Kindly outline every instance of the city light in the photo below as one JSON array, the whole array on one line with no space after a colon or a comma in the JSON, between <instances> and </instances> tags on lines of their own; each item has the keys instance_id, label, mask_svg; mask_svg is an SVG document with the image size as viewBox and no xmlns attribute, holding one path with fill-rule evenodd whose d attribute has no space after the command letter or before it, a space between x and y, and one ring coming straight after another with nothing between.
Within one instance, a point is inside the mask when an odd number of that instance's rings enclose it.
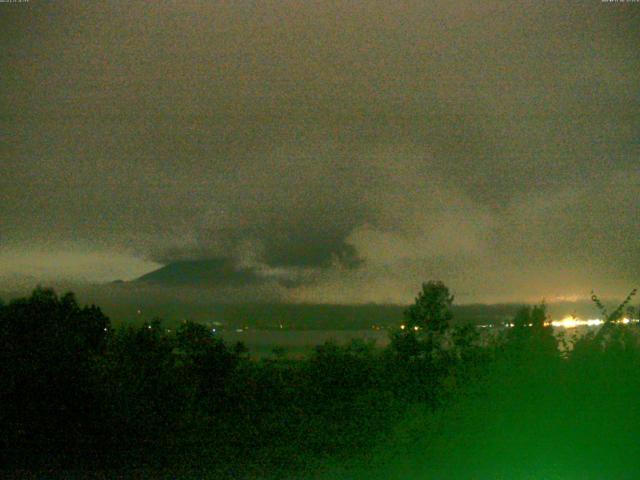
<instances>
[{"instance_id":1,"label":"city light","mask_svg":"<svg viewBox=\"0 0 640 480\"><path fill-rule=\"evenodd\" d=\"M560 320L545 321L543 326L547 327L552 326L552 327L569 329L586 326L587 327L597 327L603 325L605 322L601 319L581 319L571 316L567 316ZM626 325L632 323L636 323L640 322L640 319L630 319L625 317L619 320L613 321L611 323ZM477 327L484 328L493 328L494 324L482 324ZM514 323L506 322L503 327L510 328L516 327ZM534 325L530 323L524 326L531 327ZM404 329L404 325L400 327Z\"/></svg>"},{"instance_id":2,"label":"city light","mask_svg":"<svg viewBox=\"0 0 640 480\"><path fill-rule=\"evenodd\" d=\"M588 319L584 320L573 317L568 316L558 321L552 321L551 324L553 327L566 328L573 328L581 326L595 327L604 324L604 321L600 319ZM636 323L639 320L635 319L624 318L619 320L613 322L613 323L624 324L628 324L632 322Z\"/></svg>"}]
</instances>

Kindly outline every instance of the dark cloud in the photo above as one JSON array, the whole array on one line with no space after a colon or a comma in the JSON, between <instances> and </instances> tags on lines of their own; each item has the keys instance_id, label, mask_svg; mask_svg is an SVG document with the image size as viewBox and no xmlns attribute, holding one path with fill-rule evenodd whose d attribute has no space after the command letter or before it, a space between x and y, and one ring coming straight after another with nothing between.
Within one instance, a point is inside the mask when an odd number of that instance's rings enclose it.
<instances>
[{"instance_id":1,"label":"dark cloud","mask_svg":"<svg viewBox=\"0 0 640 480\"><path fill-rule=\"evenodd\" d=\"M37 3L2 4L1 101L3 141L0 152L0 256L8 260L46 250L49 259L62 258L60 270L76 276L79 264L90 270L86 252L108 252L159 263L226 258L237 272L248 269L294 279L293 300L409 300L419 281L438 276L470 300L507 299L525 296L586 294L594 286L612 294L638 281L638 228L640 133L640 52L636 46L640 9L633 3L570 2L511 4L500 2L245 2L49 5ZM5 261L3 273L10 274L27 264ZM74 252L82 252L82 261L68 260Z\"/></svg>"}]
</instances>

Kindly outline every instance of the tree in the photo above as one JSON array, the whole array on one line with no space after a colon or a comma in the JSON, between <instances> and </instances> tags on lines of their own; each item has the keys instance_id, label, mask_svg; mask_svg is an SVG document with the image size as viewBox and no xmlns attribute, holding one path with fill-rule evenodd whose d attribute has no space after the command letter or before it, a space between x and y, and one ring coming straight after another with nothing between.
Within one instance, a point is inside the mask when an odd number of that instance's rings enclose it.
<instances>
[{"instance_id":1,"label":"tree","mask_svg":"<svg viewBox=\"0 0 640 480\"><path fill-rule=\"evenodd\" d=\"M539 304L532 307L528 305L525 305L519 308L514 317L512 322L515 328L519 329L524 328L532 328L537 331L545 327L545 322L547 321L548 317L546 305L544 301Z\"/></svg>"},{"instance_id":2,"label":"tree","mask_svg":"<svg viewBox=\"0 0 640 480\"><path fill-rule=\"evenodd\" d=\"M182 365L183 374L196 388L196 396L198 401L202 401L211 406L220 406L222 402L222 391L225 384L237 366L242 348L230 350L222 339L214 337L210 331L203 325L189 321L180 325L176 333L178 350Z\"/></svg>"},{"instance_id":3,"label":"tree","mask_svg":"<svg viewBox=\"0 0 640 480\"><path fill-rule=\"evenodd\" d=\"M603 318L604 323L607 325L620 320L623 316L626 308L628 308L632 299L637 293L637 289L635 287L627 296L623 302L619 304L613 312L609 313L607 309L597 295L592 291L591 299L595 304L599 310Z\"/></svg>"},{"instance_id":4,"label":"tree","mask_svg":"<svg viewBox=\"0 0 640 480\"><path fill-rule=\"evenodd\" d=\"M412 330L416 327L431 332L436 332L441 333L449 327L449 323L453 316L451 308L454 298L450 293L448 288L440 281L430 281L422 284L422 290L415 299L415 303L405 310L404 315L406 322L406 328Z\"/></svg>"},{"instance_id":5,"label":"tree","mask_svg":"<svg viewBox=\"0 0 640 480\"><path fill-rule=\"evenodd\" d=\"M110 326L110 320L95 306L79 306L73 294L68 293L60 297L52 290L38 287L30 297L15 299L0 308L0 403L3 407L0 416L0 431L4 431L3 441L18 445L22 442L52 442L54 438L69 445L87 431L94 422L97 401L91 390L93 371L95 359L104 349Z\"/></svg>"},{"instance_id":6,"label":"tree","mask_svg":"<svg viewBox=\"0 0 640 480\"><path fill-rule=\"evenodd\" d=\"M529 326L531 318L531 307L528 305L524 305L519 308L514 317L511 323L513 324L515 328L519 330Z\"/></svg>"},{"instance_id":7,"label":"tree","mask_svg":"<svg viewBox=\"0 0 640 480\"><path fill-rule=\"evenodd\" d=\"M630 305L633 298L637 293L637 289L635 287L627 296L613 311L609 312L603 303L596 294L592 291L591 299L599 310L603 321L603 325L596 334L587 338L581 343L580 348L582 349L592 341L602 349L613 351L617 349L624 350L638 343L635 332L632 333L625 325L620 323L626 313L629 318L633 318L633 309Z\"/></svg>"},{"instance_id":8,"label":"tree","mask_svg":"<svg viewBox=\"0 0 640 480\"><path fill-rule=\"evenodd\" d=\"M175 339L169 336L163 328L159 318L155 318L151 321L138 326L128 325L114 329L109 336L106 351L101 357L94 388L102 402L104 419L101 425L103 438L116 440L117 449L126 445L127 449L150 444L160 445L168 433L177 426L179 417L184 408L184 393L187 388L188 380L176 366Z\"/></svg>"},{"instance_id":9,"label":"tree","mask_svg":"<svg viewBox=\"0 0 640 480\"><path fill-rule=\"evenodd\" d=\"M509 329L507 337L510 347L509 351L511 355L529 362L541 359L538 357L557 357L559 354L557 342L552 329L547 323L548 317L546 305L544 301L537 305L531 306L526 305L521 307L517 312L512 320L513 328Z\"/></svg>"},{"instance_id":10,"label":"tree","mask_svg":"<svg viewBox=\"0 0 640 480\"><path fill-rule=\"evenodd\" d=\"M547 308L544 299L540 304L533 306L531 311L530 322L532 329L539 330L545 327L545 323L548 319Z\"/></svg>"}]
</instances>

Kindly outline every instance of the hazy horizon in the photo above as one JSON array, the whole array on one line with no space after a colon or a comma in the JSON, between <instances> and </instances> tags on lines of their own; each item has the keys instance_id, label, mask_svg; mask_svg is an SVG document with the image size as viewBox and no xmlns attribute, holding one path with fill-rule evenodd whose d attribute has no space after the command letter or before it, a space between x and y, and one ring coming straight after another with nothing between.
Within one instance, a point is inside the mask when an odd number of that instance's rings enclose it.
<instances>
[{"instance_id":1,"label":"hazy horizon","mask_svg":"<svg viewBox=\"0 0 640 480\"><path fill-rule=\"evenodd\" d=\"M442 279L463 303L587 298L593 289L603 297L623 298L639 281L640 250L637 208L640 203L640 55L637 44L640 16L634 3L370 2L360 3L267 2L260 3L44 4L37 2L3 5L0 103L3 140L0 150L0 283L16 286L26 281L94 283L133 279L176 261L218 259L253 282L237 292L239 297L315 303L408 303L424 280Z\"/></svg>"}]
</instances>

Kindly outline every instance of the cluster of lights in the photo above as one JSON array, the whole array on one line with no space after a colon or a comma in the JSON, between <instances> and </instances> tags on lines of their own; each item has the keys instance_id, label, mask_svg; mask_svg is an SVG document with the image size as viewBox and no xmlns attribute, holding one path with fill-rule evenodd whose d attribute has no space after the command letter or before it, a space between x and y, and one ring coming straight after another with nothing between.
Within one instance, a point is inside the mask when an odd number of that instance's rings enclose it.
<instances>
[{"instance_id":1,"label":"cluster of lights","mask_svg":"<svg viewBox=\"0 0 640 480\"><path fill-rule=\"evenodd\" d=\"M583 320L568 316L561 320L557 320L544 322L545 328L550 326L560 328L573 328L581 326L587 326L589 327L600 326L605 322L600 319L591 319ZM639 323L640 319L630 319L625 317L612 323L620 324ZM494 324L483 324L477 326L481 328L492 328ZM515 323L507 323L503 326L510 328L515 327ZM406 324L401 324L399 329L403 330L407 329ZM417 331L421 328L415 325L412 330ZM528 327L533 327L533 323L525 324Z\"/></svg>"},{"instance_id":2,"label":"cluster of lights","mask_svg":"<svg viewBox=\"0 0 640 480\"><path fill-rule=\"evenodd\" d=\"M544 322L545 328L550 326L560 328L575 328L581 326L595 327L603 325L605 322L600 319L590 319L584 320L569 316L561 320L557 320ZM638 323L640 320L636 319L623 318L612 323L621 324ZM481 328L493 328L493 324L478 325ZM508 328L516 327L514 323L507 323L503 325ZM534 325L530 323L524 326L531 327ZM404 329L404 325L400 327Z\"/></svg>"},{"instance_id":3,"label":"cluster of lights","mask_svg":"<svg viewBox=\"0 0 640 480\"><path fill-rule=\"evenodd\" d=\"M583 320L572 317L565 317L564 319L557 321L548 322L544 325L550 325L554 327L570 328L574 328L580 326L598 326L603 325L604 321L600 319L593 319ZM628 324L632 322L636 323L640 320L635 319L624 318L613 322L620 324Z\"/></svg>"}]
</instances>

